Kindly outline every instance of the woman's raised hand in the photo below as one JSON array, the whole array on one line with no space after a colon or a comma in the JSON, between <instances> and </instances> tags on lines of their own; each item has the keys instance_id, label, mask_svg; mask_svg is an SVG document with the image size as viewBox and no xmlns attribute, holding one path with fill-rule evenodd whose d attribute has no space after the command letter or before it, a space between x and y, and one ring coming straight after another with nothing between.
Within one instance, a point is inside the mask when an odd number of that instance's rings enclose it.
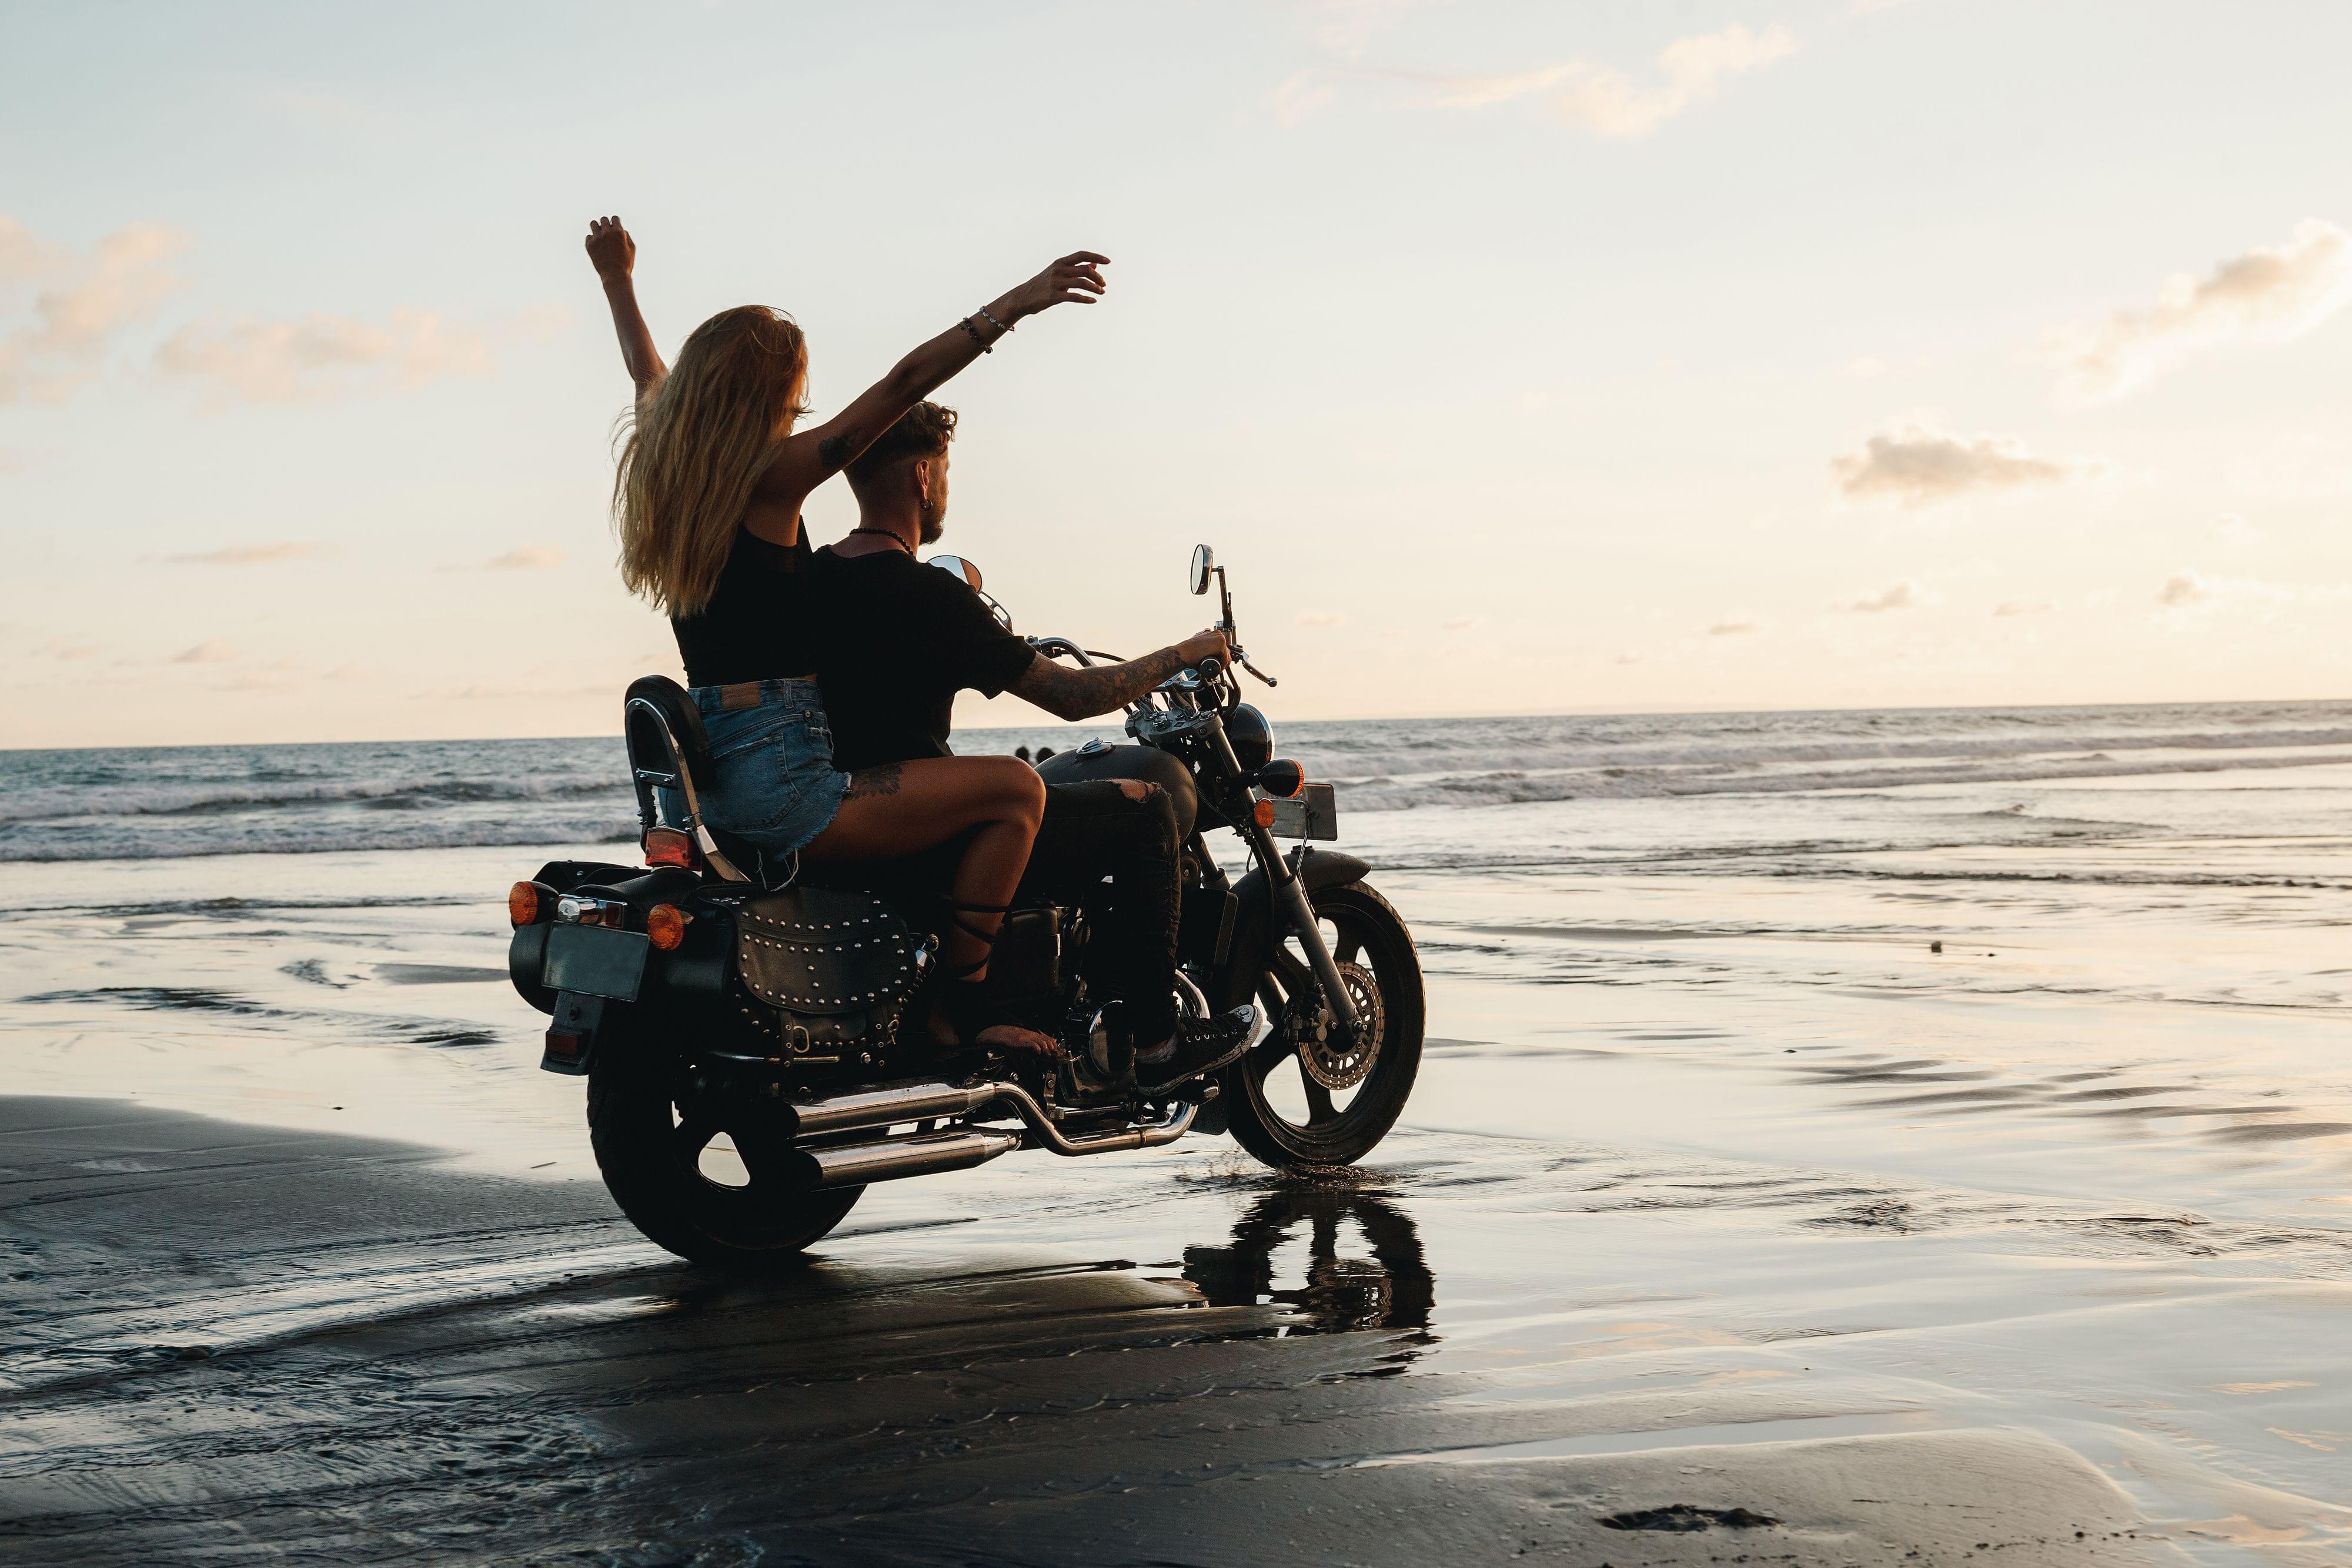
<instances>
[{"instance_id":1,"label":"woman's raised hand","mask_svg":"<svg viewBox=\"0 0 2352 1568\"><path fill-rule=\"evenodd\" d=\"M585 243L586 251L600 277L607 282L628 277L633 272L635 245L617 215L592 219Z\"/></svg>"},{"instance_id":2,"label":"woman's raised hand","mask_svg":"<svg viewBox=\"0 0 2352 1568\"><path fill-rule=\"evenodd\" d=\"M1029 316L1065 301L1090 304L1108 287L1099 269L1109 263L1107 256L1082 250L1055 260L1035 277L1010 292L1006 298L1017 316Z\"/></svg>"}]
</instances>

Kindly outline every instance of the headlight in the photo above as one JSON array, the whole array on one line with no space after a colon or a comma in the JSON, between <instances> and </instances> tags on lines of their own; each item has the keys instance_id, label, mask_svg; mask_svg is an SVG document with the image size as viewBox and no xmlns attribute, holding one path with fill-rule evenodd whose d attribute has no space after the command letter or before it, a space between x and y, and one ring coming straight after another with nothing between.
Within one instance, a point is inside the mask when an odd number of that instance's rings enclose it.
<instances>
[{"instance_id":1,"label":"headlight","mask_svg":"<svg viewBox=\"0 0 2352 1568\"><path fill-rule=\"evenodd\" d=\"M1270 725L1262 713L1251 705L1242 704L1232 710L1224 719L1225 733L1242 769L1245 772L1254 772L1273 759L1274 737Z\"/></svg>"}]
</instances>

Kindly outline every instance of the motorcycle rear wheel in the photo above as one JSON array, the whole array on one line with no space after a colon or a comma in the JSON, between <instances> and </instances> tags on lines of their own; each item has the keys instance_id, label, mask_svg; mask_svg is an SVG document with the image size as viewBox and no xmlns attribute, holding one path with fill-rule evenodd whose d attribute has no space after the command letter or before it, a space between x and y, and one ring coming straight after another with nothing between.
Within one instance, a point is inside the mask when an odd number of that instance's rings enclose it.
<instances>
[{"instance_id":1,"label":"motorcycle rear wheel","mask_svg":"<svg viewBox=\"0 0 2352 1568\"><path fill-rule=\"evenodd\" d=\"M1269 1014L1272 1030L1220 1077L1222 1102L1229 1106L1230 1133L1248 1153L1268 1166L1285 1170L1350 1165L1372 1151L1399 1118L1417 1077L1425 1026L1425 1004L1421 969L1408 927L1384 898L1369 885L1350 883L1314 891L1311 902L1335 961L1369 979L1377 1001L1381 1036L1371 1063L1359 1082L1336 1092L1318 1082L1301 1060L1300 1048L1285 1031L1281 996L1264 982L1276 978L1287 995L1318 994L1302 955L1286 943L1272 975L1237 975L1228 1006L1255 995Z\"/></svg>"},{"instance_id":2,"label":"motorcycle rear wheel","mask_svg":"<svg viewBox=\"0 0 2352 1568\"><path fill-rule=\"evenodd\" d=\"M587 1104L593 1151L608 1190L625 1215L650 1241L691 1262L748 1273L775 1272L799 1265L803 1251L836 1227L862 1196L863 1186L808 1192L782 1176L784 1146L764 1137L748 1117L733 1128L692 1097L684 1063L656 1041L626 1034L600 1042L589 1072ZM726 1133L750 1180L740 1186L715 1181L703 1170L713 1142Z\"/></svg>"}]
</instances>

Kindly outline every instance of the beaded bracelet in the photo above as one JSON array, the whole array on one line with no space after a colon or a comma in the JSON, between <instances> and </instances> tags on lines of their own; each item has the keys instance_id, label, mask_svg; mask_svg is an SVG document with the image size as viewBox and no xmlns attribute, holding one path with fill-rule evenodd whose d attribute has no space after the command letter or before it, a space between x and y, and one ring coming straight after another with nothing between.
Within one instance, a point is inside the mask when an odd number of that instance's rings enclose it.
<instances>
[{"instance_id":1,"label":"beaded bracelet","mask_svg":"<svg viewBox=\"0 0 2352 1568\"><path fill-rule=\"evenodd\" d=\"M961 319L959 324L962 329L981 349L983 353L992 353L992 345L982 337L969 317L968 317Z\"/></svg>"},{"instance_id":2,"label":"beaded bracelet","mask_svg":"<svg viewBox=\"0 0 2352 1568\"><path fill-rule=\"evenodd\" d=\"M997 328L1002 332L1009 334L1013 328L998 320L984 306L977 312L981 317Z\"/></svg>"}]
</instances>

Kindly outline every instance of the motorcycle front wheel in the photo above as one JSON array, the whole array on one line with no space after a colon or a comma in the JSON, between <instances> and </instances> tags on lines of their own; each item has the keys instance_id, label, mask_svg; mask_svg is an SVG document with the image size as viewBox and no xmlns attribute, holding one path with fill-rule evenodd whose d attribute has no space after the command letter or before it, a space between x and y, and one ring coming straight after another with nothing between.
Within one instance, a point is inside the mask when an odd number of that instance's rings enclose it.
<instances>
[{"instance_id":1,"label":"motorcycle front wheel","mask_svg":"<svg viewBox=\"0 0 2352 1568\"><path fill-rule=\"evenodd\" d=\"M592 1146L606 1187L624 1213L649 1240L688 1261L743 1272L772 1272L797 1265L803 1251L838 1225L862 1195L863 1186L809 1192L792 1182L785 1171L789 1143L764 1134L748 1103L734 1112L694 1094L683 1060L654 1040L628 1030L600 1042L590 1067L587 1101Z\"/></svg>"},{"instance_id":2,"label":"motorcycle front wheel","mask_svg":"<svg viewBox=\"0 0 2352 1568\"><path fill-rule=\"evenodd\" d=\"M1385 898L1366 884L1353 883L1319 889L1310 897L1322 935L1347 981L1358 1011L1374 1025L1369 1040L1314 1040L1294 1027L1294 998L1314 1003L1321 993L1295 939L1286 940L1257 976L1236 975L1229 1005L1256 997L1271 1026L1266 1035L1221 1076L1221 1096L1229 1108L1230 1132L1248 1154L1278 1169L1349 1165L1370 1154L1399 1118L1417 1076L1426 1019L1423 979L1409 930Z\"/></svg>"}]
</instances>

